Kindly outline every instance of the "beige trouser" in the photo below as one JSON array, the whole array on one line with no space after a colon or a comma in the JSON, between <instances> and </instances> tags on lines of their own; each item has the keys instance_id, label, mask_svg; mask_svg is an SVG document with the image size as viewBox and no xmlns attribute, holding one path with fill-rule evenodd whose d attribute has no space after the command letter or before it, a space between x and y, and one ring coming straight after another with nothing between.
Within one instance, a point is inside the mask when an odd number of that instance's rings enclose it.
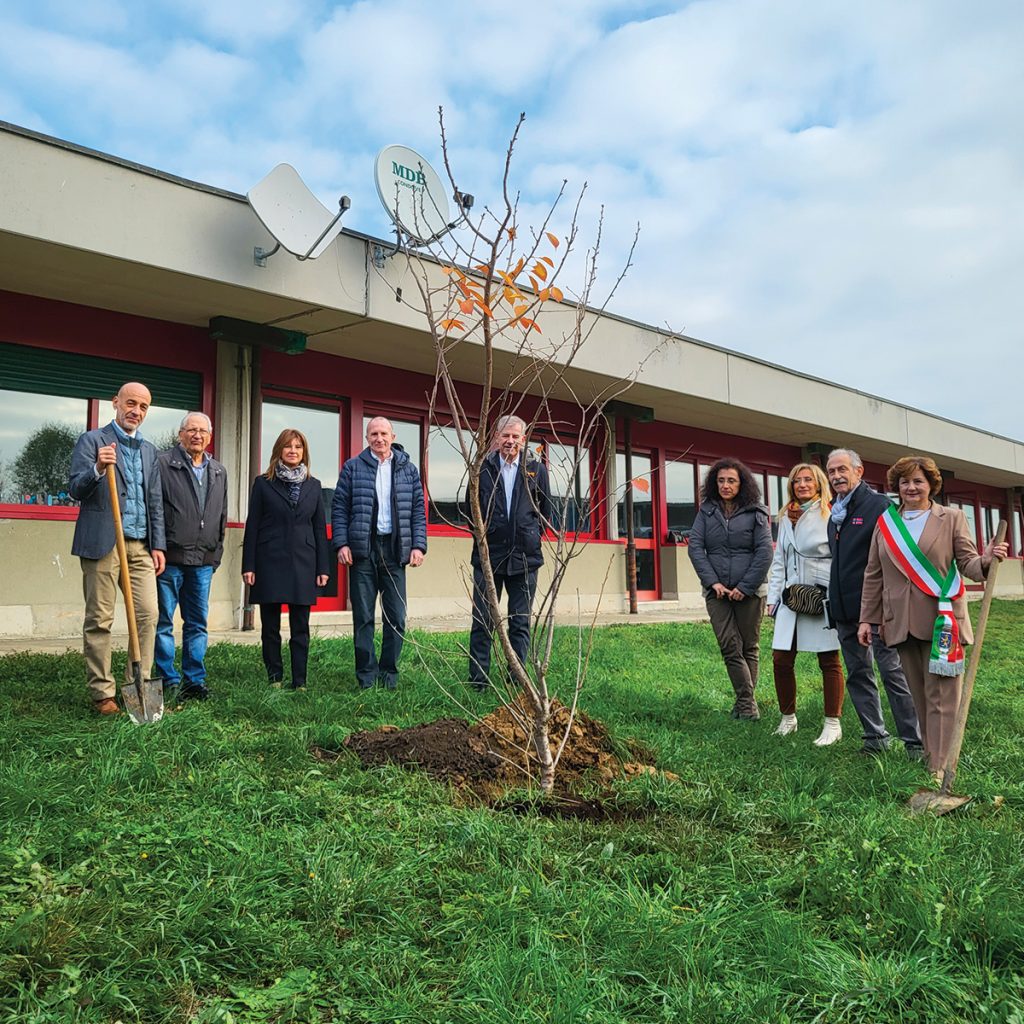
<instances>
[{"instance_id":1,"label":"beige trouser","mask_svg":"<svg viewBox=\"0 0 1024 1024\"><path fill-rule=\"evenodd\" d=\"M116 548L101 559L81 558L85 612L83 631L83 647L87 670L87 680L94 701L116 696L116 687L111 672L111 631L120 576L120 563ZM128 565L140 644L143 679L149 679L153 662L155 633L158 616L156 577L151 553L143 541L126 539ZM126 679L130 670L130 662L126 672Z\"/></svg>"},{"instance_id":2,"label":"beige trouser","mask_svg":"<svg viewBox=\"0 0 1024 1024\"><path fill-rule=\"evenodd\" d=\"M934 772L942 770L952 741L953 731L961 696L963 675L952 677L935 675L928 671L932 642L911 638L896 646L918 717L924 750L928 758L929 769Z\"/></svg>"}]
</instances>

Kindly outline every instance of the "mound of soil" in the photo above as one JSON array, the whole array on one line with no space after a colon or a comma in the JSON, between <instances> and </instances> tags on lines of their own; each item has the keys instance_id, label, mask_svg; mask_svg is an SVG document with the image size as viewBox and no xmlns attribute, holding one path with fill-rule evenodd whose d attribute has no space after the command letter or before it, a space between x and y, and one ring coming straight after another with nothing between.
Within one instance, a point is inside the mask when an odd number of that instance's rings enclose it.
<instances>
[{"instance_id":1,"label":"mound of soil","mask_svg":"<svg viewBox=\"0 0 1024 1024\"><path fill-rule=\"evenodd\" d=\"M537 754L523 727L526 717L520 705L502 706L473 725L460 718L445 718L403 729L390 725L351 734L343 743L366 767L388 763L414 767L498 806L517 811L525 808L501 804L501 796L509 789L530 786L538 780ZM621 761L612 751L607 728L577 709L558 763L557 785L560 792L569 794L584 776L606 785L615 777L660 773L650 764ZM552 742L561 742L569 722L570 710L556 701L552 708ZM573 816L607 817L606 808L579 815L579 799L565 804L577 809ZM314 747L311 753L324 760L336 760L342 753Z\"/></svg>"}]
</instances>

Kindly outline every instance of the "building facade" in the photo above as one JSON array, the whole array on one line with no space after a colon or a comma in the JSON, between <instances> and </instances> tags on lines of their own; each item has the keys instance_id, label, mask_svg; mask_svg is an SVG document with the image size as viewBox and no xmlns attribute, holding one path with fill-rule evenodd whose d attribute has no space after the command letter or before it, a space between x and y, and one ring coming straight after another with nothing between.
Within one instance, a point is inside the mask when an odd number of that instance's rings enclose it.
<instances>
[{"instance_id":1,"label":"building facade","mask_svg":"<svg viewBox=\"0 0 1024 1024\"><path fill-rule=\"evenodd\" d=\"M435 357L422 312L395 297L413 291L409 265L396 258L379 265L378 240L345 231L317 261L299 262L283 251L259 267L253 248L274 245L243 198L7 125L0 129L0 636L76 636L81 626L80 573L69 552L76 510L60 474L61 454L80 432L110 421L110 398L122 382L136 378L149 386L155 401L142 433L159 445L172 440L184 412L201 409L214 420L214 452L229 470L230 525L224 565L214 578L211 626L237 628L242 619L241 533L254 466L264 466L273 440L285 425L300 428L309 438L312 463L329 505L339 464L362 448L366 418L387 414L401 442L421 467L427 489L430 549L426 565L409 576L410 615L468 615L469 537L456 523L464 473L443 403L429 414ZM586 451L575 452L571 439L580 413L572 403L559 404L534 430L530 443L548 464L577 536L588 541L563 591L572 607L620 609L625 601L625 488L632 489L640 600L700 605L699 589L684 548L703 472L718 456L737 456L757 472L772 511L778 511L789 467L843 445L861 451L871 485L883 486L886 465L910 451L933 455L946 477L946 501L964 509L981 545L1006 518L1013 557L999 568L999 594L1023 595L1021 545L1024 444L690 339L673 337L620 317L592 314L592 334L572 372L575 390L594 393L612 381L636 377L623 400L648 412L647 423L611 415ZM348 619L345 571L333 574L313 620L331 624ZM456 365L460 397L469 408L479 392L480 361L469 344ZM545 314L552 330L576 311L557 307ZM522 410L528 418L537 403L527 394ZM630 436L631 472L625 473L626 436Z\"/></svg>"}]
</instances>

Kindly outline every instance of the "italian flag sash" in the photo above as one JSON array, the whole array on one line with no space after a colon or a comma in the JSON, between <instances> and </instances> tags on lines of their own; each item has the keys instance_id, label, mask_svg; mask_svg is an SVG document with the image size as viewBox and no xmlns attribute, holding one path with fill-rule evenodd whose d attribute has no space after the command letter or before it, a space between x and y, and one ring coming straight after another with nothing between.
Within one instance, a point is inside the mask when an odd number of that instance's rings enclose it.
<instances>
[{"instance_id":1,"label":"italian flag sash","mask_svg":"<svg viewBox=\"0 0 1024 1024\"><path fill-rule=\"evenodd\" d=\"M892 506L878 519L878 527L891 555L913 584L938 601L938 614L933 631L929 670L933 674L950 677L960 675L964 669L964 652L960 640L959 630L951 603L966 591L954 559L944 578L923 554L909 532L896 507Z\"/></svg>"}]
</instances>

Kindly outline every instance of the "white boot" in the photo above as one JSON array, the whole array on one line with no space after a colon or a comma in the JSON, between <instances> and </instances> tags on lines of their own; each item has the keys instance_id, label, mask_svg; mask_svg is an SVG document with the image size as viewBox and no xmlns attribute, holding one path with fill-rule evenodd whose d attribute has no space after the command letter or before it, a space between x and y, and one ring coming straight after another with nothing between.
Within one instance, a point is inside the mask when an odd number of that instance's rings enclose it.
<instances>
[{"instance_id":1,"label":"white boot","mask_svg":"<svg viewBox=\"0 0 1024 1024\"><path fill-rule=\"evenodd\" d=\"M814 741L814 745L820 747L831 745L842 739L842 731L839 717L825 717L823 729L819 737Z\"/></svg>"},{"instance_id":2,"label":"white boot","mask_svg":"<svg viewBox=\"0 0 1024 1024\"><path fill-rule=\"evenodd\" d=\"M776 736L784 736L789 735L797 731L798 725L796 714L788 715L783 714L779 725L775 732Z\"/></svg>"}]
</instances>

